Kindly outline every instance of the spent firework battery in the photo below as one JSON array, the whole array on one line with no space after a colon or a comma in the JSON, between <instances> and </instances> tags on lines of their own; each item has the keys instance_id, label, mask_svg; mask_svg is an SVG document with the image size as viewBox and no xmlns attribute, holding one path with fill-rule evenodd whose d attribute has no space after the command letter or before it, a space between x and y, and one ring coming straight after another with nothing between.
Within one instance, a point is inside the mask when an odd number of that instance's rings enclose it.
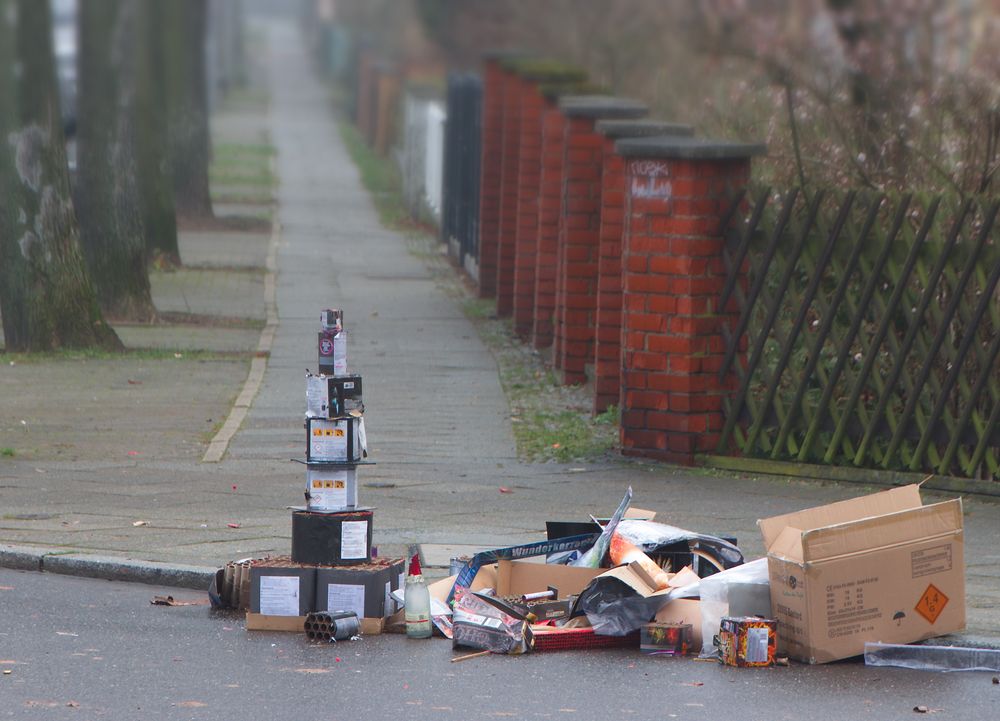
<instances>
[{"instance_id":1,"label":"spent firework battery","mask_svg":"<svg viewBox=\"0 0 1000 721\"><path fill-rule=\"evenodd\" d=\"M777 637L777 620L746 616L747 617L723 617L721 620L718 644L720 651L720 662L725 665L740 667L761 667L774 666Z\"/></svg>"},{"instance_id":2,"label":"spent firework battery","mask_svg":"<svg viewBox=\"0 0 1000 721\"><path fill-rule=\"evenodd\" d=\"M370 508L338 512L322 512L296 508L292 514L292 559L299 563L344 566L371 562L373 512Z\"/></svg>"},{"instance_id":3,"label":"spent firework battery","mask_svg":"<svg viewBox=\"0 0 1000 721\"><path fill-rule=\"evenodd\" d=\"M321 374L338 376L347 374L347 331L342 329L338 331L321 330L318 334L318 369Z\"/></svg>"},{"instance_id":4,"label":"spent firework battery","mask_svg":"<svg viewBox=\"0 0 1000 721\"><path fill-rule=\"evenodd\" d=\"M338 463L350 463L360 461L365 454L365 440L362 417L348 416L336 419L307 418L305 423L307 432L306 455L307 463L327 462Z\"/></svg>"},{"instance_id":5,"label":"spent firework battery","mask_svg":"<svg viewBox=\"0 0 1000 721\"><path fill-rule=\"evenodd\" d=\"M350 414L356 411L363 411L362 392L362 379L360 375L329 376L312 374L307 371L306 380L306 417L332 419Z\"/></svg>"},{"instance_id":6,"label":"spent firework battery","mask_svg":"<svg viewBox=\"0 0 1000 721\"><path fill-rule=\"evenodd\" d=\"M391 593L401 588L405 580L405 562L402 558L393 559L373 558L371 562L347 566L321 567L317 568L315 611L341 611L353 612L362 618L380 619L391 615L397 611L397 604Z\"/></svg>"},{"instance_id":7,"label":"spent firework battery","mask_svg":"<svg viewBox=\"0 0 1000 721\"><path fill-rule=\"evenodd\" d=\"M653 655L683 656L689 653L692 645L693 631L691 624L650 622L640 628L640 649L643 654Z\"/></svg>"},{"instance_id":8,"label":"spent firework battery","mask_svg":"<svg viewBox=\"0 0 1000 721\"><path fill-rule=\"evenodd\" d=\"M293 616L304 616L314 610L316 574L316 567L285 558L263 559L254 561L249 569L250 587L249 608L250 612L268 615Z\"/></svg>"},{"instance_id":9,"label":"spent firework battery","mask_svg":"<svg viewBox=\"0 0 1000 721\"><path fill-rule=\"evenodd\" d=\"M320 315L321 328L324 330L337 332L343 329L343 310L339 309L324 309Z\"/></svg>"},{"instance_id":10,"label":"spent firework battery","mask_svg":"<svg viewBox=\"0 0 1000 721\"><path fill-rule=\"evenodd\" d=\"M550 586L547 591L528 594L504 596L498 598L526 615L533 614L538 621L554 620L568 617L573 604L577 597L575 594L562 599L558 599L558 589Z\"/></svg>"},{"instance_id":11,"label":"spent firework battery","mask_svg":"<svg viewBox=\"0 0 1000 721\"><path fill-rule=\"evenodd\" d=\"M307 464L305 497L307 510L334 511L353 509L358 505L357 469L349 464L341 465Z\"/></svg>"},{"instance_id":12,"label":"spent firework battery","mask_svg":"<svg viewBox=\"0 0 1000 721\"><path fill-rule=\"evenodd\" d=\"M310 640L325 641L338 641L350 639L360 634L360 623L357 615L353 612L340 611L336 612L316 612L308 614L303 625L307 636Z\"/></svg>"}]
</instances>

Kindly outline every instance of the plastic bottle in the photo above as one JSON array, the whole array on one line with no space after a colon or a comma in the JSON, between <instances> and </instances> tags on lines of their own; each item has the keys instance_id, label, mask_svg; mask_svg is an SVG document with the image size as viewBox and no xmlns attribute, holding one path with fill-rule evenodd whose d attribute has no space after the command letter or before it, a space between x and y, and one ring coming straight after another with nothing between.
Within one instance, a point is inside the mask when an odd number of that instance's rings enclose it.
<instances>
[{"instance_id":1,"label":"plastic bottle","mask_svg":"<svg viewBox=\"0 0 1000 721\"><path fill-rule=\"evenodd\" d=\"M428 589L421 572L418 556L414 554L411 559L408 575L405 582L404 601L404 611L407 636L411 638L429 638L432 633L432 626L430 618L430 598Z\"/></svg>"}]
</instances>

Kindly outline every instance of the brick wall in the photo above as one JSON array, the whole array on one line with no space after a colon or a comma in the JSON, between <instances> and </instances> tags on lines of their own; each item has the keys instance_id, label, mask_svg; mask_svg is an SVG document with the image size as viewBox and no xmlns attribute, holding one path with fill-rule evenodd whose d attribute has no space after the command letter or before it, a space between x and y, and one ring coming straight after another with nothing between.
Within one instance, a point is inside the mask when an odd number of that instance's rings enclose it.
<instances>
[{"instance_id":1,"label":"brick wall","mask_svg":"<svg viewBox=\"0 0 1000 721\"><path fill-rule=\"evenodd\" d=\"M496 279L500 200L503 114L503 92L505 73L500 64L500 57L486 57L483 77L482 135L481 158L478 264L479 262L479 298L493 298L496 294Z\"/></svg>"},{"instance_id":2,"label":"brick wall","mask_svg":"<svg viewBox=\"0 0 1000 721\"><path fill-rule=\"evenodd\" d=\"M518 336L526 340L531 337L534 323L535 277L537 254L539 195L541 177L542 115L544 100L537 83L526 79L521 85L520 110L520 122L518 192L512 298L513 327Z\"/></svg>"},{"instance_id":3,"label":"brick wall","mask_svg":"<svg viewBox=\"0 0 1000 721\"><path fill-rule=\"evenodd\" d=\"M726 277L722 259L721 215L749 180L751 156L764 152L763 146L685 138L644 138L619 140L615 150L625 158L626 178L625 209L622 410L621 434L623 453L692 464L695 454L715 450L723 423L722 402L733 386L733 378L718 378L723 356L722 326L726 318L716 304Z\"/></svg>"},{"instance_id":4,"label":"brick wall","mask_svg":"<svg viewBox=\"0 0 1000 721\"><path fill-rule=\"evenodd\" d=\"M562 381L568 384L586 382L587 367L593 363L597 304L598 261L604 139L594 126L599 119L636 118L646 114L648 107L636 101L606 96L572 96L561 99L560 108L568 120L564 131L563 199L557 250L556 306L553 365L562 371Z\"/></svg>"},{"instance_id":5,"label":"brick wall","mask_svg":"<svg viewBox=\"0 0 1000 721\"><path fill-rule=\"evenodd\" d=\"M357 92L355 100L355 123L364 138L368 139L372 122L372 97L374 92L375 78L375 70L373 66L375 62L375 55L369 50L362 50L359 54L357 73Z\"/></svg>"},{"instance_id":6,"label":"brick wall","mask_svg":"<svg viewBox=\"0 0 1000 721\"><path fill-rule=\"evenodd\" d=\"M514 73L506 71L503 80L503 113L500 194L500 208L498 224L496 287L496 312L499 317L511 316L513 308L514 269L516 234L518 222L518 191L520 159L519 149L520 141L520 108L521 94L524 81Z\"/></svg>"},{"instance_id":7,"label":"brick wall","mask_svg":"<svg viewBox=\"0 0 1000 721\"><path fill-rule=\"evenodd\" d=\"M622 239L624 224L625 167L623 158L614 151L615 140L631 137L692 135L694 130L690 126L654 120L601 120L596 125L596 129L603 137L601 212L599 236L596 312L596 327L594 337L594 414L601 413L613 405L620 405L621 385Z\"/></svg>"},{"instance_id":8,"label":"brick wall","mask_svg":"<svg viewBox=\"0 0 1000 721\"><path fill-rule=\"evenodd\" d=\"M541 116L542 136L538 214L538 229L536 245L534 320L532 332L532 341L535 348L541 349L549 348L553 342L557 253L559 225L562 209L563 150L565 118L559 108L555 97L547 97L544 102Z\"/></svg>"}]
</instances>

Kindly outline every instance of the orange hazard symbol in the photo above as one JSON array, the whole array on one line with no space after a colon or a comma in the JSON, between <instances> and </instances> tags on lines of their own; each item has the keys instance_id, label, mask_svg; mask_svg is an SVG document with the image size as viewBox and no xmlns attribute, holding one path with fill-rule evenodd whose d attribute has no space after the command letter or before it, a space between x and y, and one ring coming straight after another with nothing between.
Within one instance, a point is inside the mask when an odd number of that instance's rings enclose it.
<instances>
[{"instance_id":1,"label":"orange hazard symbol","mask_svg":"<svg viewBox=\"0 0 1000 721\"><path fill-rule=\"evenodd\" d=\"M915 610L930 623L933 625L950 599L936 587L930 583L916 605Z\"/></svg>"}]
</instances>

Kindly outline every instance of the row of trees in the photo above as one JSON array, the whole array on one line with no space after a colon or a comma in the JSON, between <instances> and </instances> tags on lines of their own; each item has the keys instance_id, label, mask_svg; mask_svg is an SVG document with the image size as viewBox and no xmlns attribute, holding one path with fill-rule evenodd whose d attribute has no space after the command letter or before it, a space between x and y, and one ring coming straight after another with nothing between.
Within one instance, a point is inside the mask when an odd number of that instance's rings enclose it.
<instances>
[{"instance_id":1,"label":"row of trees","mask_svg":"<svg viewBox=\"0 0 1000 721\"><path fill-rule=\"evenodd\" d=\"M769 155L754 167L775 185L805 184L995 194L1000 180L1000 0L700 0L400 0L338 0L338 18L380 47L404 59L428 53L432 44L449 66L477 68L484 48L517 48L577 63L610 92L642 98L660 118L693 124L700 134L768 142Z\"/></svg>"},{"instance_id":2,"label":"row of trees","mask_svg":"<svg viewBox=\"0 0 1000 721\"><path fill-rule=\"evenodd\" d=\"M30 351L90 347L117 349L122 345L106 319L149 322L155 319L147 268L153 257L172 265L180 262L177 238L177 217L212 217L208 180L209 145L205 45L208 17L208 0L87 0L78 3L77 178L72 185L60 112L52 45L52 21L49 3L37 0L0 0L0 308L7 351Z\"/></svg>"}]
</instances>

